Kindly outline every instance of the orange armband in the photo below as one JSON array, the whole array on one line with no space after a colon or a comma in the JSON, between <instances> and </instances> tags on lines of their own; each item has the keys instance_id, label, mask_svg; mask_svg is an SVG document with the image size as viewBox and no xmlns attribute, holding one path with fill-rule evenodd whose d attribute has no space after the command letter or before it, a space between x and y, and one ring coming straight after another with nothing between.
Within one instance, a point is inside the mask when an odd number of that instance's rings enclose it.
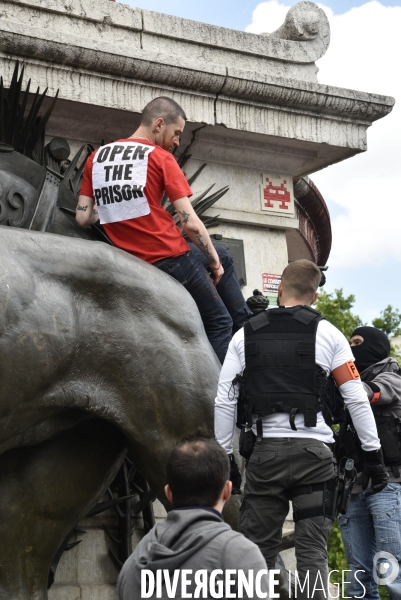
<instances>
[{"instance_id":1,"label":"orange armband","mask_svg":"<svg viewBox=\"0 0 401 600\"><path fill-rule=\"evenodd\" d=\"M353 361L349 361L344 364L338 367L332 371L332 375L338 387L351 380L356 380L360 378L359 373Z\"/></svg>"}]
</instances>

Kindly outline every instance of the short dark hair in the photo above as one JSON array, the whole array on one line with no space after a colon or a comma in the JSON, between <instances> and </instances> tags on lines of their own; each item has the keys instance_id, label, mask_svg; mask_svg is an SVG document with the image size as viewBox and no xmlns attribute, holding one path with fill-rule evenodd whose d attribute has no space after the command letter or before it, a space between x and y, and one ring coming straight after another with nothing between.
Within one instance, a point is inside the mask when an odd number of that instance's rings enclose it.
<instances>
[{"instance_id":1,"label":"short dark hair","mask_svg":"<svg viewBox=\"0 0 401 600\"><path fill-rule=\"evenodd\" d=\"M174 509L185 506L215 506L229 477L230 468L227 454L214 438L203 435L192 435L185 438L175 446L167 462L167 482L172 492Z\"/></svg>"},{"instance_id":2,"label":"short dark hair","mask_svg":"<svg viewBox=\"0 0 401 600\"><path fill-rule=\"evenodd\" d=\"M305 299L311 300L316 292L321 279L321 272L318 266L314 263L306 259L301 259L290 263L283 271L281 282L283 287L283 292L285 296L295 298L300 300Z\"/></svg>"},{"instance_id":3,"label":"short dark hair","mask_svg":"<svg viewBox=\"0 0 401 600\"><path fill-rule=\"evenodd\" d=\"M176 123L179 116L186 122L186 117L185 113L179 104L172 99L171 98L162 96L163 97L158 97L149 102L142 111L141 125L149 126L158 118L162 117L166 125L170 125L172 123Z\"/></svg>"}]
</instances>

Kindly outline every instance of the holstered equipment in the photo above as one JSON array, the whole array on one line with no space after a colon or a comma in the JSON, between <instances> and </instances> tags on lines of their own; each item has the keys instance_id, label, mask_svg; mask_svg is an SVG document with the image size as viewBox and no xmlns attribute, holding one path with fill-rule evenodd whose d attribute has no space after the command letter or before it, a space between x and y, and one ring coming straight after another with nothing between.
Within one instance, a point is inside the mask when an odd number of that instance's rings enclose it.
<instances>
[{"instance_id":1,"label":"holstered equipment","mask_svg":"<svg viewBox=\"0 0 401 600\"><path fill-rule=\"evenodd\" d=\"M324 399L328 394L328 379L324 370L316 365L315 358L316 332L318 323L323 317L311 307L303 306L287 308L282 307L262 312L248 320L244 325L245 345L245 370L241 380L241 389L237 425L241 427L245 424L252 427L252 415L257 415L257 437L262 438L262 417L279 412L287 412L292 430L296 430L295 419L296 414L304 414L305 427L316 427L318 412L322 411Z\"/></svg>"},{"instance_id":2,"label":"holstered equipment","mask_svg":"<svg viewBox=\"0 0 401 600\"><path fill-rule=\"evenodd\" d=\"M251 428L245 426L241 428L239 440L239 452L241 456L247 460L249 459L253 451L254 446L256 439L256 437Z\"/></svg>"},{"instance_id":3,"label":"holstered equipment","mask_svg":"<svg viewBox=\"0 0 401 600\"><path fill-rule=\"evenodd\" d=\"M324 515L334 521L339 513L344 514L348 511L353 486L356 478L356 473L352 459L344 458L340 464L335 477L325 482L299 486L291 490L289 496L291 501L300 496L310 496L310 502L304 497L303 508L296 507L297 502L293 503L293 518L294 522L304 519ZM316 492L322 492L317 495Z\"/></svg>"},{"instance_id":4,"label":"holstered equipment","mask_svg":"<svg viewBox=\"0 0 401 600\"><path fill-rule=\"evenodd\" d=\"M376 406L372 406L382 450L385 465L390 467L395 478L399 478L400 474L399 465L401 465L401 418L394 416L384 416L382 412L389 409L389 404L384 407ZM347 412L346 420L341 426L338 441L338 447L336 453L338 457L345 456L352 458L359 473L362 469L364 464L364 457L360 441L353 426L349 413Z\"/></svg>"},{"instance_id":5,"label":"holstered equipment","mask_svg":"<svg viewBox=\"0 0 401 600\"><path fill-rule=\"evenodd\" d=\"M328 481L319 483L299 486L291 490L288 498L292 501L299 496L310 496L310 502L305 502L306 506L302 509L296 508L296 504L293 503L293 518L294 522L304 519L323 515L335 521L337 514L337 504L338 492L337 479L333 478ZM322 492L316 495L315 492Z\"/></svg>"}]
</instances>

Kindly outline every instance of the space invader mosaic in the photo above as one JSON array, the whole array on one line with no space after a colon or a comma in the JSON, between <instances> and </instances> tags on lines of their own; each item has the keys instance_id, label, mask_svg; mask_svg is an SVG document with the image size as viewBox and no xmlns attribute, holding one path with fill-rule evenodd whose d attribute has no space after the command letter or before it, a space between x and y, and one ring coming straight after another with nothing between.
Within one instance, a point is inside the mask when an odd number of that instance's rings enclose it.
<instances>
[{"instance_id":1,"label":"space invader mosaic","mask_svg":"<svg viewBox=\"0 0 401 600\"><path fill-rule=\"evenodd\" d=\"M260 187L261 195L261 207L263 211L275 212L274 213L292 217L294 216L294 204L293 181L291 175L271 174L263 174L263 182Z\"/></svg>"}]
</instances>

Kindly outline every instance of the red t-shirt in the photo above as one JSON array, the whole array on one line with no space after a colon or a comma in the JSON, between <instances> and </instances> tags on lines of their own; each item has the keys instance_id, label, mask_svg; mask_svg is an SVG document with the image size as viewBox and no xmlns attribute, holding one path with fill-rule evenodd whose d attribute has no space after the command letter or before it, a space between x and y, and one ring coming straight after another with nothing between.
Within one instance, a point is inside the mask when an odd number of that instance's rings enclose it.
<instances>
[{"instance_id":1,"label":"red t-shirt","mask_svg":"<svg viewBox=\"0 0 401 600\"><path fill-rule=\"evenodd\" d=\"M189 247L183 237L180 229L176 226L172 217L161 205L161 201L166 191L171 203L183 197L192 195L191 189L184 175L172 154L146 140L129 138L118 140L120 142L131 142L135 144L141 143L155 148L149 153L146 180L146 184L143 190L149 205L150 214L116 222L103 224L103 228L114 245L150 263L155 262L164 258L178 256L188 251ZM93 198L92 176L93 162L97 150L88 157L84 170L84 174L80 194Z\"/></svg>"}]
</instances>

